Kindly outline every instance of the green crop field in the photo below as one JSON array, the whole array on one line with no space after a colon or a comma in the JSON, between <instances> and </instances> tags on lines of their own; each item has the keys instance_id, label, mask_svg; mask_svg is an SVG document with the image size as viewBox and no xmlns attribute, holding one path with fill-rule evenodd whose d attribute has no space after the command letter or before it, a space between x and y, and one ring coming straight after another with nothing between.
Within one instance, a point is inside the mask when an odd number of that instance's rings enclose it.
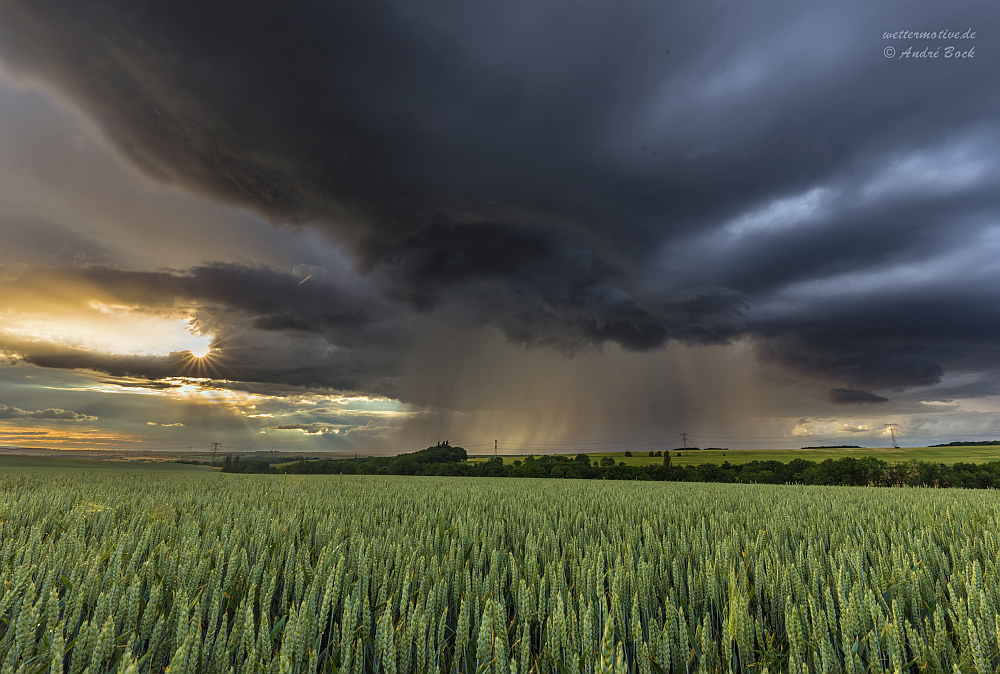
<instances>
[{"instance_id":1,"label":"green crop field","mask_svg":"<svg viewBox=\"0 0 1000 674\"><path fill-rule=\"evenodd\" d=\"M1000 501L994 491L854 488L508 479L233 475L208 472L80 473L36 470L0 473L0 671L78 674L160 672L252 673L337 672L468 674L727 672L994 672L1000 659Z\"/></svg>"},{"instance_id":2,"label":"green crop field","mask_svg":"<svg viewBox=\"0 0 1000 674\"><path fill-rule=\"evenodd\" d=\"M846 449L811 449L807 450L769 449L743 450L671 450L671 460L674 465L696 465L706 463L722 463L726 461L735 464L772 460L788 462L798 458L819 462L829 459L871 456L892 463L914 460L935 462L950 465L961 462L978 463L1000 460L1000 446L967 446L961 447L930 448L925 447ZM628 457L622 452L586 452L593 462L610 455L617 462L624 462L628 465L645 465L662 463L663 457L648 457L648 451L632 451L633 456ZM525 457L522 455L503 455L505 464ZM492 457L471 455L469 461L481 461Z\"/></svg>"}]
</instances>

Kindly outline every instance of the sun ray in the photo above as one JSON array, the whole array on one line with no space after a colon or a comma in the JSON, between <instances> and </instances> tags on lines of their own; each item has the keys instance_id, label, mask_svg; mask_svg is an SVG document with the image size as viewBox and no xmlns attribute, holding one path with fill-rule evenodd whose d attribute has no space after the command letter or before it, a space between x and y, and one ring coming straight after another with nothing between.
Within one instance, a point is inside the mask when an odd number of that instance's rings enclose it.
<instances>
[{"instance_id":1,"label":"sun ray","mask_svg":"<svg viewBox=\"0 0 1000 674\"><path fill-rule=\"evenodd\" d=\"M224 377L220 369L224 367L224 363L227 359L223 354L220 349L213 345L200 355L190 350L182 352L181 371L182 376L207 379L219 379Z\"/></svg>"}]
</instances>

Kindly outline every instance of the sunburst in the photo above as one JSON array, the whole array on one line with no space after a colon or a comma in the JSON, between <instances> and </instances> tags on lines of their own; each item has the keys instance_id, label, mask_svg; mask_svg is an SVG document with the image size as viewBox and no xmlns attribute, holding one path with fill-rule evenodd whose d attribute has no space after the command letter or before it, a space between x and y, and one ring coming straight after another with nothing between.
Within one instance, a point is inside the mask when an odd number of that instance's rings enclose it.
<instances>
[{"instance_id":1,"label":"sunburst","mask_svg":"<svg viewBox=\"0 0 1000 674\"><path fill-rule=\"evenodd\" d=\"M213 379L223 378L220 369L224 367L226 359L221 348L217 344L213 344L199 353L192 350L181 352L181 375L187 377Z\"/></svg>"}]
</instances>

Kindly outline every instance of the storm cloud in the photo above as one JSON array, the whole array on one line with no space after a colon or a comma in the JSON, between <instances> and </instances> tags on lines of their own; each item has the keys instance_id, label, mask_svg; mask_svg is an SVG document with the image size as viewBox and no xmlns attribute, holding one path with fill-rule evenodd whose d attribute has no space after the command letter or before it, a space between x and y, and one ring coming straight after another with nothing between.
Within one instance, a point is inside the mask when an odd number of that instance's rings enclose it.
<instances>
[{"instance_id":1,"label":"storm cloud","mask_svg":"<svg viewBox=\"0 0 1000 674\"><path fill-rule=\"evenodd\" d=\"M46 291L54 287L65 289L55 310L70 313L109 306L141 320L144 316L186 316L194 329L213 335L216 355L198 359L189 351L176 351L168 354L114 353L70 344L0 332L0 350L40 367L93 370L118 377L136 377L152 380L175 377L200 377L277 386L312 387L376 393L390 392L393 379L399 376L399 355L409 341L409 319L370 291L339 285L324 268L300 269L297 276L265 267L221 263L179 271L133 272L99 267L30 269L0 283L4 296L0 309L24 311L43 304Z\"/></svg>"},{"instance_id":2,"label":"storm cloud","mask_svg":"<svg viewBox=\"0 0 1000 674\"><path fill-rule=\"evenodd\" d=\"M242 265L208 264L183 271L135 272L92 266L74 271L86 282L136 306L196 305L196 325L232 346L219 374L239 380L389 392L421 315L498 328L512 342L574 353L612 343L630 351L655 351L672 341L718 345L745 338L763 360L833 386L881 390L933 385L949 371L996 373L999 217L1000 90L993 86L1000 8L987 4L842 5L783 2L756 4L571 3L561 0L457 5L441 0L415 6L383 0L360 3L159 3L0 0L0 55L15 72L51 84L92 117L118 150L154 179L265 215L279 225L316 229L348 251L357 284ZM977 29L975 59L920 61L884 57L885 46L907 47L882 35L903 27ZM140 359L35 349L26 357L39 365L95 368L116 375L167 376L183 368L181 355ZM278 349L261 334L312 347ZM316 361L321 343L341 350Z\"/></svg>"},{"instance_id":3,"label":"storm cloud","mask_svg":"<svg viewBox=\"0 0 1000 674\"><path fill-rule=\"evenodd\" d=\"M883 403L888 402L888 399L868 392L854 389L831 389L829 393L831 403L841 405L855 403Z\"/></svg>"}]
</instances>

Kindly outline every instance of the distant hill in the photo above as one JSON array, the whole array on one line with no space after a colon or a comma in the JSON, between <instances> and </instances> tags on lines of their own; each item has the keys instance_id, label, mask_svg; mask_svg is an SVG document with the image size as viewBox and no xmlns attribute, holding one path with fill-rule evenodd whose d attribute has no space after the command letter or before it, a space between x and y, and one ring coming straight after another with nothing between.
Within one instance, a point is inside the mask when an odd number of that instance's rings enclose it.
<instances>
[{"instance_id":1,"label":"distant hill","mask_svg":"<svg viewBox=\"0 0 1000 674\"><path fill-rule=\"evenodd\" d=\"M801 449L805 450L810 449L861 449L861 446L851 445L834 445L832 446L814 446L802 447Z\"/></svg>"}]
</instances>

